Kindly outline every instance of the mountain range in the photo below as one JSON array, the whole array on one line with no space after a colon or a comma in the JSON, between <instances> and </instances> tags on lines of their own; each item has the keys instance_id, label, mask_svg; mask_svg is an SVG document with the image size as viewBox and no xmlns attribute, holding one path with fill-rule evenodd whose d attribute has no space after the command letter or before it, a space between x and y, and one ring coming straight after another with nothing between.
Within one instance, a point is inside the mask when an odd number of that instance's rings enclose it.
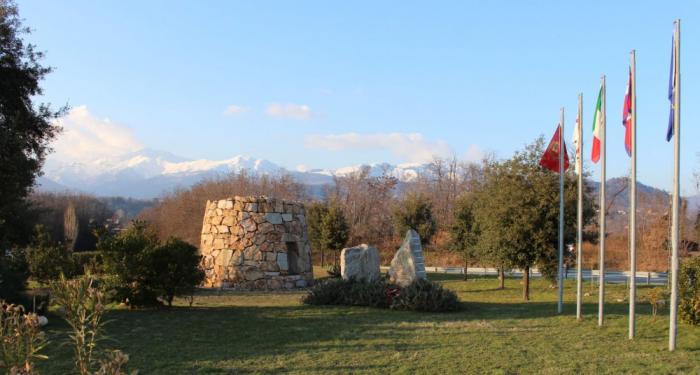
<instances>
[{"instance_id":1,"label":"mountain range","mask_svg":"<svg viewBox=\"0 0 700 375\"><path fill-rule=\"evenodd\" d=\"M119 196L143 199L152 199L179 187L188 187L206 178L245 171L262 174L291 174L298 182L308 185L323 185L333 183L333 176L344 176L360 170L362 165L333 169L288 170L268 160L239 156L224 160L188 159L166 152L149 149L143 149L135 152L108 158L100 158L92 160L68 162L48 159L43 169L44 174L37 181L38 191L72 191L88 193L98 196ZM386 163L369 164L371 175L377 176L387 173L403 182L411 181L426 169L427 164L411 163L393 165Z\"/></svg>"}]
</instances>

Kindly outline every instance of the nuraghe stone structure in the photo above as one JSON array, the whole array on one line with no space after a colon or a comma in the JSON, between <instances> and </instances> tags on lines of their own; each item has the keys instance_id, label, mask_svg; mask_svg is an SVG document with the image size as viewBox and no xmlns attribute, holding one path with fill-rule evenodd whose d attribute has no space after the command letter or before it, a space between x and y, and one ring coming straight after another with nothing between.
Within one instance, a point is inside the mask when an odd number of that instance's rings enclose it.
<instances>
[{"instance_id":1,"label":"nuraghe stone structure","mask_svg":"<svg viewBox=\"0 0 700 375\"><path fill-rule=\"evenodd\" d=\"M200 251L205 277L204 286L241 289L289 289L297 287L305 287L313 283L313 276L311 260L311 249L307 234L305 211L302 204L263 197L237 197L207 202L203 222Z\"/></svg>"}]
</instances>

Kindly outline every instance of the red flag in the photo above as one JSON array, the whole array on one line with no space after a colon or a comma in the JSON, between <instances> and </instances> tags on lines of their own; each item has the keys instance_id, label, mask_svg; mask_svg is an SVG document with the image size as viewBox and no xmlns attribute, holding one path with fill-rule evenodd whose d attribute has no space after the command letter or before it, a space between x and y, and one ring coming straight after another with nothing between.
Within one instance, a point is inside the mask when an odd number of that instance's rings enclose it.
<instances>
[{"instance_id":1,"label":"red flag","mask_svg":"<svg viewBox=\"0 0 700 375\"><path fill-rule=\"evenodd\" d=\"M560 133L562 127L558 126L556 131L551 140L540 161L540 165L549 170L556 172L560 172L559 156L562 149L561 144L563 144ZM569 166L569 162L568 155L566 150L566 146L564 143L563 148L564 170L567 170Z\"/></svg>"},{"instance_id":2,"label":"red flag","mask_svg":"<svg viewBox=\"0 0 700 375\"><path fill-rule=\"evenodd\" d=\"M631 89L632 81L631 68L629 74L628 84L624 100L623 113L623 125L625 128L625 149L629 156L631 156L631 134L632 126Z\"/></svg>"}]
</instances>

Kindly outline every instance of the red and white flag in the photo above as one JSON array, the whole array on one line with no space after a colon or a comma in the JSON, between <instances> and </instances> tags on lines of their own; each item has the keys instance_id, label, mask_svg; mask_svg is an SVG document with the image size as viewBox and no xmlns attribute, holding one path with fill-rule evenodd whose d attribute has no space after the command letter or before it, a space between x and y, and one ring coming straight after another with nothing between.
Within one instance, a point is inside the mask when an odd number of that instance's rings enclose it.
<instances>
[{"instance_id":1,"label":"red and white flag","mask_svg":"<svg viewBox=\"0 0 700 375\"><path fill-rule=\"evenodd\" d=\"M559 158L563 148L564 172L569 168L569 161L566 149L566 145L562 141L560 133L561 131L561 127L557 125L557 129L551 140L540 161L540 165L549 170L556 172L560 172L560 167Z\"/></svg>"},{"instance_id":2,"label":"red and white flag","mask_svg":"<svg viewBox=\"0 0 700 375\"><path fill-rule=\"evenodd\" d=\"M622 121L625 128L625 149L628 155L631 156L631 142L632 120L632 100L631 96L632 84L632 73L630 68L627 88L624 100L623 113L623 119Z\"/></svg>"}]
</instances>

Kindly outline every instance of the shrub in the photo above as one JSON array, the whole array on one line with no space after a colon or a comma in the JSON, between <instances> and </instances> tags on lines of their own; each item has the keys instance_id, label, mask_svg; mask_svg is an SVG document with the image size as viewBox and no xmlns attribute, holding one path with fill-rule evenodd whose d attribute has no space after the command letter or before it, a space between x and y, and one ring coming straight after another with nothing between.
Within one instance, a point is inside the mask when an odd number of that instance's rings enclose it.
<instances>
[{"instance_id":1,"label":"shrub","mask_svg":"<svg viewBox=\"0 0 700 375\"><path fill-rule=\"evenodd\" d=\"M29 271L24 252L23 250L12 250L5 252L0 249L0 299L6 300L12 302L18 302L21 292L26 289L26 283L29 276Z\"/></svg>"},{"instance_id":2,"label":"shrub","mask_svg":"<svg viewBox=\"0 0 700 375\"><path fill-rule=\"evenodd\" d=\"M458 298L456 294L450 290L444 288L441 284L421 279L419 279L410 285L400 290L397 297L392 299L390 309L432 312L442 312L455 311L459 310L460 306Z\"/></svg>"},{"instance_id":3,"label":"shrub","mask_svg":"<svg viewBox=\"0 0 700 375\"><path fill-rule=\"evenodd\" d=\"M697 257L688 259L682 263L680 268L679 289L680 304L679 305L679 313L682 320L689 324L694 325L700 324L700 257Z\"/></svg>"},{"instance_id":4,"label":"shrub","mask_svg":"<svg viewBox=\"0 0 700 375\"><path fill-rule=\"evenodd\" d=\"M102 253L104 264L104 271L107 275L104 280L111 293L111 299L117 302L125 302L133 306L153 306L158 304L157 295L147 284L146 275L152 272L145 261L146 254L158 245L158 241L154 232L143 222L136 221L126 230L113 237L107 237L98 243L98 248Z\"/></svg>"},{"instance_id":5,"label":"shrub","mask_svg":"<svg viewBox=\"0 0 700 375\"><path fill-rule=\"evenodd\" d=\"M74 275L84 275L87 268L93 274L102 272L102 266L103 262L102 253L99 251L83 251L79 252L72 252L72 261L73 265Z\"/></svg>"},{"instance_id":6,"label":"shrub","mask_svg":"<svg viewBox=\"0 0 700 375\"><path fill-rule=\"evenodd\" d=\"M377 307L401 310L432 312L440 312L457 311L461 307L455 293L442 287L442 285L426 280L419 280L404 288L388 284L383 279L371 282L337 279L330 279L316 284L302 300L303 303L311 305L340 305Z\"/></svg>"},{"instance_id":7,"label":"shrub","mask_svg":"<svg viewBox=\"0 0 700 375\"><path fill-rule=\"evenodd\" d=\"M62 273L70 276L73 272L73 263L71 255L71 251L53 242L49 234L42 225L36 227L33 241L30 248L26 253L27 261L32 278L43 283L57 279Z\"/></svg>"},{"instance_id":8,"label":"shrub","mask_svg":"<svg viewBox=\"0 0 700 375\"><path fill-rule=\"evenodd\" d=\"M25 310L20 306L8 304L0 300L0 366L7 374L34 374L34 361L38 359L47 359L45 355L40 354L41 350L46 346L47 342L45 335L39 328L38 315L31 313L25 313Z\"/></svg>"},{"instance_id":9,"label":"shrub","mask_svg":"<svg viewBox=\"0 0 700 375\"><path fill-rule=\"evenodd\" d=\"M105 303L104 292L96 285L96 281L89 271L85 275L73 280L66 279L64 275L60 275L59 280L51 282L51 286L56 303L66 309L64 318L71 328L70 340L74 351L74 362L77 372L82 375L99 374L125 374L122 369L128 361L128 357L118 351L105 351L101 353L98 349L98 345L103 339Z\"/></svg>"},{"instance_id":10,"label":"shrub","mask_svg":"<svg viewBox=\"0 0 700 375\"><path fill-rule=\"evenodd\" d=\"M148 271L146 275L146 283L164 300L171 306L174 297L189 294L204 280L204 272L198 267L201 259L195 246L176 238L170 238L167 242L148 251L144 259Z\"/></svg>"}]
</instances>

